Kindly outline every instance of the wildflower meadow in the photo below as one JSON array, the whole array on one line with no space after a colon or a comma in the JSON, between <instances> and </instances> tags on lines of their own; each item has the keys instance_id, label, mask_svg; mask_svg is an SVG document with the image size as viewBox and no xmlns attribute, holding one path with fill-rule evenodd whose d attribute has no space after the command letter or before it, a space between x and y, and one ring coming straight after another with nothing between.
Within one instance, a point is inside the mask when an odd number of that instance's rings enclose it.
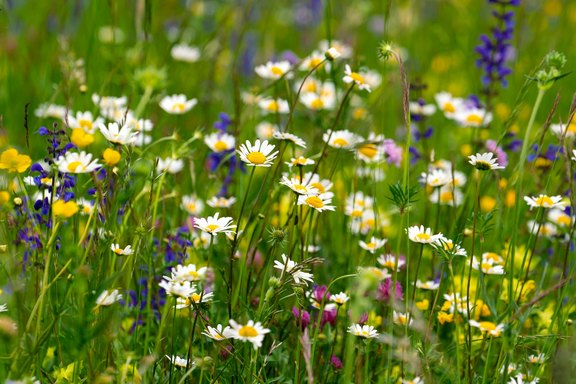
<instances>
[{"instance_id":1,"label":"wildflower meadow","mask_svg":"<svg viewBox=\"0 0 576 384\"><path fill-rule=\"evenodd\" d=\"M576 118L575 42L576 2L568 0L108 0L32 1L0 0L0 383L387 383L452 383L467 384L576 383L576 252Z\"/></svg>"}]
</instances>

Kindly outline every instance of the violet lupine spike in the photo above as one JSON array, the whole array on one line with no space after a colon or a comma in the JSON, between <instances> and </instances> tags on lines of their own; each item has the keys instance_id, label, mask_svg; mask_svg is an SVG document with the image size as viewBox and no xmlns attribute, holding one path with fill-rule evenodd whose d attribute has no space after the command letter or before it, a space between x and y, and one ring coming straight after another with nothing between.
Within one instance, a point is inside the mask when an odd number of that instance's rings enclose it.
<instances>
[{"instance_id":1,"label":"violet lupine spike","mask_svg":"<svg viewBox=\"0 0 576 384\"><path fill-rule=\"evenodd\" d=\"M498 10L493 10L492 15L497 19L497 26L491 29L491 36L483 35L480 36L481 44L477 46L475 50L480 56L476 62L476 66L484 70L484 74L482 78L482 83L488 91L494 83L499 83L504 87L508 86L505 77L509 75L512 71L506 64L509 60L513 52L513 48L510 43L514 32L514 12L506 7L511 6L515 7L520 4L520 0L489 0L489 3L496 4L501 8Z\"/></svg>"}]
</instances>

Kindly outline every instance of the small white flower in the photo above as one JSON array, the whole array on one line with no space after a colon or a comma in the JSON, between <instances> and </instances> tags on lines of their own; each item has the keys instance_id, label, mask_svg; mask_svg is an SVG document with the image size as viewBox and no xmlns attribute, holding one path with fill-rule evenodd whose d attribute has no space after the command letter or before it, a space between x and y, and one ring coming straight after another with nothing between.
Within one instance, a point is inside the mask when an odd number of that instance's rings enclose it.
<instances>
[{"instance_id":1,"label":"small white flower","mask_svg":"<svg viewBox=\"0 0 576 384\"><path fill-rule=\"evenodd\" d=\"M35 115L40 118L48 118L63 119L66 115L67 111L67 107L59 105L47 103L43 103L35 111Z\"/></svg>"},{"instance_id":2,"label":"small white flower","mask_svg":"<svg viewBox=\"0 0 576 384\"><path fill-rule=\"evenodd\" d=\"M547 360L547 356L544 353L540 353L536 355L534 354L532 354L527 357L527 362L533 364L542 364Z\"/></svg>"},{"instance_id":3,"label":"small white flower","mask_svg":"<svg viewBox=\"0 0 576 384\"><path fill-rule=\"evenodd\" d=\"M190 296L186 297L178 297L176 301L176 306L175 304L176 309L182 309L189 308L202 303L206 303L212 301L214 294L213 292L207 292L205 291L201 293L193 292Z\"/></svg>"},{"instance_id":4,"label":"small white flower","mask_svg":"<svg viewBox=\"0 0 576 384\"><path fill-rule=\"evenodd\" d=\"M310 273L304 271L302 267L291 259L287 258L285 254L281 254L282 261L274 260L274 268L281 270L281 278L285 272L291 275L294 280L295 284L303 284L307 286L309 282L313 282L313 275Z\"/></svg>"},{"instance_id":5,"label":"small white flower","mask_svg":"<svg viewBox=\"0 0 576 384\"><path fill-rule=\"evenodd\" d=\"M417 115L430 116L436 112L436 106L432 104L422 104L419 102L410 102L409 105L409 109L411 114Z\"/></svg>"},{"instance_id":6,"label":"small white flower","mask_svg":"<svg viewBox=\"0 0 576 384\"><path fill-rule=\"evenodd\" d=\"M328 130L327 132L323 134L323 138L324 142L327 142L329 146L336 148L340 148L349 149L361 141L361 138L357 135L347 130L332 131Z\"/></svg>"},{"instance_id":7,"label":"small white flower","mask_svg":"<svg viewBox=\"0 0 576 384\"><path fill-rule=\"evenodd\" d=\"M213 208L229 208L236 202L236 198L234 196L230 197L223 197L213 196L205 203L207 204Z\"/></svg>"},{"instance_id":8,"label":"small white flower","mask_svg":"<svg viewBox=\"0 0 576 384\"><path fill-rule=\"evenodd\" d=\"M287 164L290 169L294 166L303 167L301 166L311 165L315 164L315 161L309 158L303 157L304 156L300 156L295 158L291 158L289 162L285 162L286 166Z\"/></svg>"},{"instance_id":9,"label":"small white flower","mask_svg":"<svg viewBox=\"0 0 576 384\"><path fill-rule=\"evenodd\" d=\"M182 198L181 207L191 215L197 216L201 214L204 207L204 203L198 198L194 195L183 195Z\"/></svg>"},{"instance_id":10,"label":"small white flower","mask_svg":"<svg viewBox=\"0 0 576 384\"><path fill-rule=\"evenodd\" d=\"M178 356L173 356L165 355L166 359L167 357L173 365L180 368L186 368L187 366L192 367L195 365L195 361L194 363L193 361L188 364L188 360L182 357Z\"/></svg>"},{"instance_id":11,"label":"small white flower","mask_svg":"<svg viewBox=\"0 0 576 384\"><path fill-rule=\"evenodd\" d=\"M121 109L127 106L127 97L123 96L119 97L107 96L101 96L93 93L92 98L93 103L97 106L102 110L117 109Z\"/></svg>"},{"instance_id":12,"label":"small white flower","mask_svg":"<svg viewBox=\"0 0 576 384\"><path fill-rule=\"evenodd\" d=\"M441 233L433 235L431 233L431 228L425 228L421 225L419 226L413 226L406 229L408 236L411 241L426 244L434 243L438 241L442 237Z\"/></svg>"},{"instance_id":13,"label":"small white flower","mask_svg":"<svg viewBox=\"0 0 576 384\"><path fill-rule=\"evenodd\" d=\"M92 154L83 151L79 153L73 152L68 152L63 156L59 156L55 163L58 167L59 171L63 173L88 173L93 172L102 166L102 165L98 163L98 160L92 160Z\"/></svg>"},{"instance_id":14,"label":"small white flower","mask_svg":"<svg viewBox=\"0 0 576 384\"><path fill-rule=\"evenodd\" d=\"M214 216L210 216L207 218L200 218L195 220L194 227L199 229L212 235L214 235L218 233L233 234L236 226L231 224L233 219L232 217L225 217L219 218L219 213L217 212Z\"/></svg>"},{"instance_id":15,"label":"small white flower","mask_svg":"<svg viewBox=\"0 0 576 384\"><path fill-rule=\"evenodd\" d=\"M504 324L497 324L487 321L478 322L474 320L470 320L469 322L470 326L474 327L479 328L482 333L488 333L489 335L497 337L500 336L504 329Z\"/></svg>"},{"instance_id":16,"label":"small white flower","mask_svg":"<svg viewBox=\"0 0 576 384\"><path fill-rule=\"evenodd\" d=\"M255 127L255 131L257 136L260 140L267 140L273 138L273 135L274 131L278 131L279 129L280 128L276 125L265 121L260 123Z\"/></svg>"},{"instance_id":17,"label":"small white flower","mask_svg":"<svg viewBox=\"0 0 576 384\"><path fill-rule=\"evenodd\" d=\"M329 49L325 51L325 55L329 60L333 60L337 59L342 56L342 55L339 50L335 47L330 47Z\"/></svg>"},{"instance_id":18,"label":"small white flower","mask_svg":"<svg viewBox=\"0 0 576 384\"><path fill-rule=\"evenodd\" d=\"M318 195L319 193L318 189L299 179L299 177L291 177L290 179L285 176L284 175L279 183L288 187L293 191L298 194L305 195Z\"/></svg>"},{"instance_id":19,"label":"small white flower","mask_svg":"<svg viewBox=\"0 0 576 384\"><path fill-rule=\"evenodd\" d=\"M289 104L286 100L280 99L264 98L258 101L258 105L264 113L273 113L284 114L289 113Z\"/></svg>"},{"instance_id":20,"label":"small white flower","mask_svg":"<svg viewBox=\"0 0 576 384\"><path fill-rule=\"evenodd\" d=\"M336 101L335 94L331 93L331 94L324 95L311 92L302 92L299 101L303 104L309 109L314 111L321 110L330 110L334 109L336 105Z\"/></svg>"},{"instance_id":21,"label":"small white flower","mask_svg":"<svg viewBox=\"0 0 576 384\"><path fill-rule=\"evenodd\" d=\"M121 248L119 244L112 244L111 246L111 250L115 253L119 255L131 255L133 252L133 248L132 250L131 245L127 245L125 248Z\"/></svg>"},{"instance_id":22,"label":"small white flower","mask_svg":"<svg viewBox=\"0 0 576 384\"><path fill-rule=\"evenodd\" d=\"M131 144L135 138L136 132L133 132L131 127L127 125L124 125L120 127L118 123L114 122L112 123L108 123L107 126L101 123L97 126L102 134L109 142L122 145Z\"/></svg>"},{"instance_id":23,"label":"small white flower","mask_svg":"<svg viewBox=\"0 0 576 384\"><path fill-rule=\"evenodd\" d=\"M205 136L204 141L207 146L214 152L219 153L227 151L234 149L236 144L234 136L224 133L214 133L209 135Z\"/></svg>"},{"instance_id":24,"label":"small white flower","mask_svg":"<svg viewBox=\"0 0 576 384\"><path fill-rule=\"evenodd\" d=\"M565 137L567 139L571 139L575 137L576 137L576 119L573 119L570 124L551 124L550 126L550 130L559 138Z\"/></svg>"},{"instance_id":25,"label":"small white flower","mask_svg":"<svg viewBox=\"0 0 576 384\"><path fill-rule=\"evenodd\" d=\"M227 325L224 329L221 323L216 326L217 327L207 326L206 330L202 332L202 334L210 338L218 341L227 339L228 337L225 335L230 333L230 327L228 326Z\"/></svg>"},{"instance_id":26,"label":"small white flower","mask_svg":"<svg viewBox=\"0 0 576 384\"><path fill-rule=\"evenodd\" d=\"M404 313L393 311L393 320L394 324L403 326L408 325L410 326L413 322L413 320L410 314L408 313Z\"/></svg>"},{"instance_id":27,"label":"small white flower","mask_svg":"<svg viewBox=\"0 0 576 384\"><path fill-rule=\"evenodd\" d=\"M197 103L197 99L192 99L188 100L184 94L175 94L177 95L165 96L160 102L160 106L162 109L170 114L183 114L191 110Z\"/></svg>"},{"instance_id":28,"label":"small white flower","mask_svg":"<svg viewBox=\"0 0 576 384\"><path fill-rule=\"evenodd\" d=\"M0 304L0 313L5 312L9 311L8 310L7 304Z\"/></svg>"},{"instance_id":29,"label":"small white flower","mask_svg":"<svg viewBox=\"0 0 576 384\"><path fill-rule=\"evenodd\" d=\"M360 90L366 90L367 92L371 92L371 90L370 86L364 76L356 72L353 72L348 64L346 64L345 69L345 76L343 77L343 81L348 84L353 83L357 85Z\"/></svg>"},{"instance_id":30,"label":"small white flower","mask_svg":"<svg viewBox=\"0 0 576 384\"><path fill-rule=\"evenodd\" d=\"M231 319L229 323L230 323L230 328L224 331L224 335L228 338L233 338L244 342L248 341L253 344L254 349L257 349L262 346L263 340L266 334L270 332L270 330L263 327L260 322L255 322L250 319L246 325L242 325Z\"/></svg>"},{"instance_id":31,"label":"small white flower","mask_svg":"<svg viewBox=\"0 0 576 384\"><path fill-rule=\"evenodd\" d=\"M192 282L188 281L173 281L170 277L164 276L162 281L158 285L165 290L167 295L174 296L185 298L192 296L196 291L196 287Z\"/></svg>"},{"instance_id":32,"label":"small white flower","mask_svg":"<svg viewBox=\"0 0 576 384\"><path fill-rule=\"evenodd\" d=\"M481 270L484 274L493 275L502 275L505 273L502 265L496 264L493 259L489 259L483 257L480 263L474 256L472 268L476 270Z\"/></svg>"},{"instance_id":33,"label":"small white flower","mask_svg":"<svg viewBox=\"0 0 576 384\"><path fill-rule=\"evenodd\" d=\"M270 167L274 159L275 159L279 151L271 152L275 149L275 145L269 144L267 140L261 142L258 138L253 145L247 140L245 144L242 144L237 152L240 156L240 159L249 166Z\"/></svg>"},{"instance_id":34,"label":"small white flower","mask_svg":"<svg viewBox=\"0 0 576 384\"><path fill-rule=\"evenodd\" d=\"M273 138L280 140L290 141L294 143L296 145L303 148L306 148L306 143L304 140L297 136L293 134L284 132L276 131L277 130L273 131Z\"/></svg>"},{"instance_id":35,"label":"small white flower","mask_svg":"<svg viewBox=\"0 0 576 384\"><path fill-rule=\"evenodd\" d=\"M440 187L445 185L451 182L452 178L450 174L441 169L433 169L429 172L425 172L421 174L420 181L430 187Z\"/></svg>"},{"instance_id":36,"label":"small white flower","mask_svg":"<svg viewBox=\"0 0 576 384\"><path fill-rule=\"evenodd\" d=\"M492 119L492 114L483 109L479 108L473 108L471 109L461 109L455 113L454 119L461 125L465 127L482 127L487 125L491 123Z\"/></svg>"},{"instance_id":37,"label":"small white flower","mask_svg":"<svg viewBox=\"0 0 576 384\"><path fill-rule=\"evenodd\" d=\"M201 55L200 50L196 47L188 45L184 43L182 43L173 46L171 50L171 55L174 60L186 62L191 63L195 62L199 60Z\"/></svg>"},{"instance_id":38,"label":"small white flower","mask_svg":"<svg viewBox=\"0 0 576 384\"><path fill-rule=\"evenodd\" d=\"M175 267L171 269L171 282L190 281L192 282L197 281L201 281L206 279L206 274L209 268L205 267L197 268L196 264L180 265L180 264Z\"/></svg>"},{"instance_id":39,"label":"small white flower","mask_svg":"<svg viewBox=\"0 0 576 384\"><path fill-rule=\"evenodd\" d=\"M330 192L327 193L324 193L319 195L313 194L300 195L297 201L297 205L306 205L310 207L315 209L320 212L327 210L334 211L336 206L329 205L332 201L333 194Z\"/></svg>"},{"instance_id":40,"label":"small white flower","mask_svg":"<svg viewBox=\"0 0 576 384\"><path fill-rule=\"evenodd\" d=\"M83 129L86 133L90 134L94 134L98 126L104 122L102 118L98 117L95 120L91 112L87 111L88 112L77 112L76 115L69 114L67 117L68 124L71 129Z\"/></svg>"},{"instance_id":41,"label":"small white flower","mask_svg":"<svg viewBox=\"0 0 576 384\"><path fill-rule=\"evenodd\" d=\"M541 193L538 197L534 197L524 196L524 200L530 207L530 209L535 208L562 208L567 204L563 201L563 197L559 195L555 196L548 196Z\"/></svg>"},{"instance_id":42,"label":"small white flower","mask_svg":"<svg viewBox=\"0 0 576 384\"><path fill-rule=\"evenodd\" d=\"M416 285L417 288L427 290L437 290L439 287L439 282L434 281L430 281L422 282L419 280L417 280Z\"/></svg>"},{"instance_id":43,"label":"small white flower","mask_svg":"<svg viewBox=\"0 0 576 384\"><path fill-rule=\"evenodd\" d=\"M368 325L353 324L348 327L348 332L356 336L362 337L368 339L375 338L379 336L379 334L377 330L376 330L374 326Z\"/></svg>"},{"instance_id":44,"label":"small white flower","mask_svg":"<svg viewBox=\"0 0 576 384\"><path fill-rule=\"evenodd\" d=\"M476 167L479 170L487 170L504 169L505 167L498 164L497 162L498 158L493 158L494 154L491 152L487 152L482 154L478 153L475 155L469 155L469 163Z\"/></svg>"},{"instance_id":45,"label":"small white flower","mask_svg":"<svg viewBox=\"0 0 576 384\"><path fill-rule=\"evenodd\" d=\"M184 165L184 161L183 160L171 157L163 159L158 157L157 169L157 173L161 173L165 171L166 172L171 174L175 174L179 172L183 169Z\"/></svg>"},{"instance_id":46,"label":"small white flower","mask_svg":"<svg viewBox=\"0 0 576 384\"><path fill-rule=\"evenodd\" d=\"M391 254L386 254L384 255L380 255L380 256L377 260L377 262L385 268L393 271L396 267L397 264L397 271L399 272L402 267L406 264L406 261Z\"/></svg>"},{"instance_id":47,"label":"small white flower","mask_svg":"<svg viewBox=\"0 0 576 384\"><path fill-rule=\"evenodd\" d=\"M463 100L460 98L453 98L451 94L447 92L442 92L435 95L435 100L439 107L447 118L453 119L458 111L460 111L463 107Z\"/></svg>"},{"instance_id":48,"label":"small white flower","mask_svg":"<svg viewBox=\"0 0 576 384\"><path fill-rule=\"evenodd\" d=\"M360 247L368 251L372 254L374 254L376 250L377 250L381 248L387 243L387 239L380 239L373 236L372 236L369 242L365 242L361 240L359 242Z\"/></svg>"},{"instance_id":49,"label":"small white flower","mask_svg":"<svg viewBox=\"0 0 576 384\"><path fill-rule=\"evenodd\" d=\"M330 296L330 300L340 306L344 304L349 300L349 296L345 293L344 292L340 292L340 293L333 295Z\"/></svg>"},{"instance_id":50,"label":"small white flower","mask_svg":"<svg viewBox=\"0 0 576 384\"><path fill-rule=\"evenodd\" d=\"M111 291L105 290L100 294L96 300L96 304L99 306L109 306L117 302L122 299L123 295L119 293L119 290L115 289Z\"/></svg>"},{"instance_id":51,"label":"small white flower","mask_svg":"<svg viewBox=\"0 0 576 384\"><path fill-rule=\"evenodd\" d=\"M292 68L291 64L287 61L281 61L279 62L267 62L266 64L260 65L255 68L255 72L261 77L265 79L271 79L275 80L279 79L284 76L291 79L292 75L290 72Z\"/></svg>"}]
</instances>

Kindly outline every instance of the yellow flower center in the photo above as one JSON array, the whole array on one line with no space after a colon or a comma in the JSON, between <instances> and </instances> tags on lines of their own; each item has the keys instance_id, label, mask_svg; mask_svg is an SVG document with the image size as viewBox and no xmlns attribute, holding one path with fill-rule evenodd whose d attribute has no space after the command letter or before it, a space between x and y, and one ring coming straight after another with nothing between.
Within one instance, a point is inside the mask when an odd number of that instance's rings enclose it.
<instances>
[{"instance_id":1,"label":"yellow flower center","mask_svg":"<svg viewBox=\"0 0 576 384\"><path fill-rule=\"evenodd\" d=\"M174 112L183 112L185 108L185 104L183 103L174 103L171 109Z\"/></svg>"},{"instance_id":2,"label":"yellow flower center","mask_svg":"<svg viewBox=\"0 0 576 384\"><path fill-rule=\"evenodd\" d=\"M48 177L45 177L40 179L41 183L45 185L51 185L52 183L52 178Z\"/></svg>"},{"instance_id":3,"label":"yellow flower center","mask_svg":"<svg viewBox=\"0 0 576 384\"><path fill-rule=\"evenodd\" d=\"M79 166L81 171L86 170L86 166L81 162L79 161L75 161L68 164L67 169L71 172L76 172Z\"/></svg>"},{"instance_id":4,"label":"yellow flower center","mask_svg":"<svg viewBox=\"0 0 576 384\"><path fill-rule=\"evenodd\" d=\"M305 202L309 205L315 208L321 208L325 205L324 204L320 198L316 196L311 196L307 198L306 198Z\"/></svg>"},{"instance_id":5,"label":"yellow flower center","mask_svg":"<svg viewBox=\"0 0 576 384\"><path fill-rule=\"evenodd\" d=\"M191 296L192 301L196 303L200 302L201 298L201 295L197 294L198 293L193 293Z\"/></svg>"},{"instance_id":6,"label":"yellow flower center","mask_svg":"<svg viewBox=\"0 0 576 384\"><path fill-rule=\"evenodd\" d=\"M352 217L361 217L362 215L362 211L357 209L355 210L353 210L351 214Z\"/></svg>"},{"instance_id":7,"label":"yellow flower center","mask_svg":"<svg viewBox=\"0 0 576 384\"><path fill-rule=\"evenodd\" d=\"M492 265L488 263L484 262L481 265L482 271L486 273L487 272L492 268Z\"/></svg>"},{"instance_id":8,"label":"yellow flower center","mask_svg":"<svg viewBox=\"0 0 576 384\"><path fill-rule=\"evenodd\" d=\"M258 332L255 328L251 326L245 325L246 326L242 326L238 332L239 335L243 337L254 337L258 336Z\"/></svg>"},{"instance_id":9,"label":"yellow flower center","mask_svg":"<svg viewBox=\"0 0 576 384\"><path fill-rule=\"evenodd\" d=\"M317 58L311 58L309 62L309 68L311 69L319 65L322 61L321 59Z\"/></svg>"},{"instance_id":10,"label":"yellow flower center","mask_svg":"<svg viewBox=\"0 0 576 384\"><path fill-rule=\"evenodd\" d=\"M544 195L537 198L535 201L538 206L544 207L548 207L554 205L554 201L549 197Z\"/></svg>"},{"instance_id":11,"label":"yellow flower center","mask_svg":"<svg viewBox=\"0 0 576 384\"><path fill-rule=\"evenodd\" d=\"M273 74L277 76L282 76L284 73L282 69L276 66L272 66L271 69L272 74Z\"/></svg>"},{"instance_id":12,"label":"yellow flower center","mask_svg":"<svg viewBox=\"0 0 576 384\"><path fill-rule=\"evenodd\" d=\"M569 126L568 124L567 131L569 133L576 134L576 122L571 122Z\"/></svg>"},{"instance_id":13,"label":"yellow flower center","mask_svg":"<svg viewBox=\"0 0 576 384\"><path fill-rule=\"evenodd\" d=\"M196 204L194 203L190 203L186 206L189 211L194 211L196 208Z\"/></svg>"},{"instance_id":14,"label":"yellow flower center","mask_svg":"<svg viewBox=\"0 0 576 384\"><path fill-rule=\"evenodd\" d=\"M270 101L267 107L268 110L274 112L278 112L279 110L279 105L276 101L272 100L273 101Z\"/></svg>"},{"instance_id":15,"label":"yellow flower center","mask_svg":"<svg viewBox=\"0 0 576 384\"><path fill-rule=\"evenodd\" d=\"M430 240L431 236L425 233L420 233L415 236L418 240L426 241Z\"/></svg>"},{"instance_id":16,"label":"yellow flower center","mask_svg":"<svg viewBox=\"0 0 576 384\"><path fill-rule=\"evenodd\" d=\"M214 224L210 224L209 226L208 224L206 228L208 232L213 232L217 229L220 228L219 225Z\"/></svg>"},{"instance_id":17,"label":"yellow flower center","mask_svg":"<svg viewBox=\"0 0 576 384\"><path fill-rule=\"evenodd\" d=\"M369 158L374 158L378 152L376 145L372 144L367 144L360 147L358 151L363 155Z\"/></svg>"},{"instance_id":18,"label":"yellow flower center","mask_svg":"<svg viewBox=\"0 0 576 384\"><path fill-rule=\"evenodd\" d=\"M450 102L446 102L443 107L443 111L449 113L454 113L456 110L455 106Z\"/></svg>"},{"instance_id":19,"label":"yellow flower center","mask_svg":"<svg viewBox=\"0 0 576 384\"><path fill-rule=\"evenodd\" d=\"M78 122L79 126L85 130L92 130L93 125L92 121L84 119L79 119Z\"/></svg>"},{"instance_id":20,"label":"yellow flower center","mask_svg":"<svg viewBox=\"0 0 576 384\"><path fill-rule=\"evenodd\" d=\"M195 279L196 279L200 276L199 275L197 271L189 271L189 275L193 277Z\"/></svg>"},{"instance_id":21,"label":"yellow flower center","mask_svg":"<svg viewBox=\"0 0 576 384\"><path fill-rule=\"evenodd\" d=\"M324 193L325 191L325 189L323 185L319 182L314 182L316 183L311 183L310 185L315 188L321 193Z\"/></svg>"},{"instance_id":22,"label":"yellow flower center","mask_svg":"<svg viewBox=\"0 0 576 384\"><path fill-rule=\"evenodd\" d=\"M498 254L491 252L490 252L482 256L487 260L492 260L495 262L500 262L501 258Z\"/></svg>"},{"instance_id":23,"label":"yellow flower center","mask_svg":"<svg viewBox=\"0 0 576 384\"><path fill-rule=\"evenodd\" d=\"M324 102L320 99L322 98L316 98L311 102L310 107L313 109L320 109L324 107Z\"/></svg>"},{"instance_id":24,"label":"yellow flower center","mask_svg":"<svg viewBox=\"0 0 576 384\"><path fill-rule=\"evenodd\" d=\"M353 72L349 75L356 83L361 84L365 84L365 80L363 76L355 72Z\"/></svg>"},{"instance_id":25,"label":"yellow flower center","mask_svg":"<svg viewBox=\"0 0 576 384\"><path fill-rule=\"evenodd\" d=\"M383 265L385 267L390 269L394 269L395 267L395 261L391 260L386 261Z\"/></svg>"},{"instance_id":26,"label":"yellow flower center","mask_svg":"<svg viewBox=\"0 0 576 384\"><path fill-rule=\"evenodd\" d=\"M557 223L560 225L566 225L566 226L570 225L571 221L570 217L567 215L562 215L557 218Z\"/></svg>"},{"instance_id":27,"label":"yellow flower center","mask_svg":"<svg viewBox=\"0 0 576 384\"><path fill-rule=\"evenodd\" d=\"M477 124L481 124L483 120L483 117L477 114L471 114L467 116L466 121L469 123Z\"/></svg>"},{"instance_id":28,"label":"yellow flower center","mask_svg":"<svg viewBox=\"0 0 576 384\"><path fill-rule=\"evenodd\" d=\"M306 191L307 189L306 187L300 184L296 184L293 186L295 190L300 191Z\"/></svg>"},{"instance_id":29,"label":"yellow flower center","mask_svg":"<svg viewBox=\"0 0 576 384\"><path fill-rule=\"evenodd\" d=\"M214 148L216 152L220 152L228 149L228 145L223 141L219 140L214 144Z\"/></svg>"},{"instance_id":30,"label":"yellow flower center","mask_svg":"<svg viewBox=\"0 0 576 384\"><path fill-rule=\"evenodd\" d=\"M306 85L306 91L310 92L314 92L314 94L317 90L317 87L316 82L312 81Z\"/></svg>"},{"instance_id":31,"label":"yellow flower center","mask_svg":"<svg viewBox=\"0 0 576 384\"><path fill-rule=\"evenodd\" d=\"M115 254L121 255L123 253L123 249L119 248L115 248L114 251Z\"/></svg>"},{"instance_id":32,"label":"yellow flower center","mask_svg":"<svg viewBox=\"0 0 576 384\"><path fill-rule=\"evenodd\" d=\"M266 161L266 157L262 152L256 151L257 152L252 152L250 153L246 156L249 161L253 164L262 164Z\"/></svg>"},{"instance_id":33,"label":"yellow flower center","mask_svg":"<svg viewBox=\"0 0 576 384\"><path fill-rule=\"evenodd\" d=\"M366 244L366 247L370 249L374 249L376 247L376 243L372 242L370 242Z\"/></svg>"},{"instance_id":34,"label":"yellow flower center","mask_svg":"<svg viewBox=\"0 0 576 384\"><path fill-rule=\"evenodd\" d=\"M348 143L345 139L341 138L336 138L333 142L334 145L336 146L343 147L347 145L348 145Z\"/></svg>"},{"instance_id":35,"label":"yellow flower center","mask_svg":"<svg viewBox=\"0 0 576 384\"><path fill-rule=\"evenodd\" d=\"M483 331L492 331L496 330L496 324L495 324L491 322L483 321L484 322L480 322L480 329Z\"/></svg>"}]
</instances>

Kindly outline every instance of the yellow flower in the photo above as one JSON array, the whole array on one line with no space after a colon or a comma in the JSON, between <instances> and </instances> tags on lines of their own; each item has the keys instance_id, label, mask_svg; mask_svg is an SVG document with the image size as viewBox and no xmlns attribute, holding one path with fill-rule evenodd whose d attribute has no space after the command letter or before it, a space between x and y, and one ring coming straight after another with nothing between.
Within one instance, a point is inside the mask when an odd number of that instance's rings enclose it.
<instances>
[{"instance_id":1,"label":"yellow flower","mask_svg":"<svg viewBox=\"0 0 576 384\"><path fill-rule=\"evenodd\" d=\"M120 161L121 157L121 153L111 148L107 148L103 153L103 155L104 163L109 166L115 166Z\"/></svg>"},{"instance_id":2,"label":"yellow flower","mask_svg":"<svg viewBox=\"0 0 576 384\"><path fill-rule=\"evenodd\" d=\"M74 374L75 366L76 363L72 363L65 367L66 368L61 368L57 370L53 373L53 377L55 378L57 382L61 382L65 381L68 382L72 382Z\"/></svg>"},{"instance_id":3,"label":"yellow flower","mask_svg":"<svg viewBox=\"0 0 576 384\"><path fill-rule=\"evenodd\" d=\"M472 154L472 146L468 144L465 144L461 146L460 150L463 157L467 157Z\"/></svg>"},{"instance_id":4,"label":"yellow flower","mask_svg":"<svg viewBox=\"0 0 576 384\"><path fill-rule=\"evenodd\" d=\"M429 301L430 300L425 299L424 300L417 302L416 301L416 306L419 310L424 311L428 309L430 304Z\"/></svg>"},{"instance_id":5,"label":"yellow flower","mask_svg":"<svg viewBox=\"0 0 576 384\"><path fill-rule=\"evenodd\" d=\"M492 197L488 196L482 196L480 199L480 207L483 212L489 212L493 210L496 205L496 201L497 200Z\"/></svg>"},{"instance_id":6,"label":"yellow flower","mask_svg":"<svg viewBox=\"0 0 576 384\"><path fill-rule=\"evenodd\" d=\"M451 323L454 321L454 314L450 313L443 312L439 312L437 316L438 320L440 324Z\"/></svg>"},{"instance_id":7,"label":"yellow flower","mask_svg":"<svg viewBox=\"0 0 576 384\"><path fill-rule=\"evenodd\" d=\"M5 204L6 203L10 200L10 195L8 191L0 191L0 206Z\"/></svg>"},{"instance_id":8,"label":"yellow flower","mask_svg":"<svg viewBox=\"0 0 576 384\"><path fill-rule=\"evenodd\" d=\"M79 148L83 148L93 143L94 139L94 136L86 132L83 128L77 128L72 130L72 133L70 138L71 142L77 146Z\"/></svg>"},{"instance_id":9,"label":"yellow flower","mask_svg":"<svg viewBox=\"0 0 576 384\"><path fill-rule=\"evenodd\" d=\"M125 383L129 383L140 384L142 381L142 377L139 371L137 366L132 364L123 364L119 370L120 378L120 382Z\"/></svg>"},{"instance_id":10,"label":"yellow flower","mask_svg":"<svg viewBox=\"0 0 576 384\"><path fill-rule=\"evenodd\" d=\"M68 218L72 216L77 213L79 209L77 204L73 201L64 202L63 200L58 200L53 203L52 209L54 216L64 218Z\"/></svg>"},{"instance_id":11,"label":"yellow flower","mask_svg":"<svg viewBox=\"0 0 576 384\"><path fill-rule=\"evenodd\" d=\"M490 316L491 313L489 307L481 300L477 300L476 303L474 310L474 317L477 321L480 317L486 317Z\"/></svg>"},{"instance_id":12,"label":"yellow flower","mask_svg":"<svg viewBox=\"0 0 576 384\"><path fill-rule=\"evenodd\" d=\"M0 156L0 169L6 169L10 172L14 172L21 173L25 171L29 168L32 163L31 159L28 155L20 155L16 149L11 148L3 152Z\"/></svg>"},{"instance_id":13,"label":"yellow flower","mask_svg":"<svg viewBox=\"0 0 576 384\"><path fill-rule=\"evenodd\" d=\"M505 205L509 208L514 206L516 198L515 192L512 190L508 190L506 194L505 201Z\"/></svg>"}]
</instances>

